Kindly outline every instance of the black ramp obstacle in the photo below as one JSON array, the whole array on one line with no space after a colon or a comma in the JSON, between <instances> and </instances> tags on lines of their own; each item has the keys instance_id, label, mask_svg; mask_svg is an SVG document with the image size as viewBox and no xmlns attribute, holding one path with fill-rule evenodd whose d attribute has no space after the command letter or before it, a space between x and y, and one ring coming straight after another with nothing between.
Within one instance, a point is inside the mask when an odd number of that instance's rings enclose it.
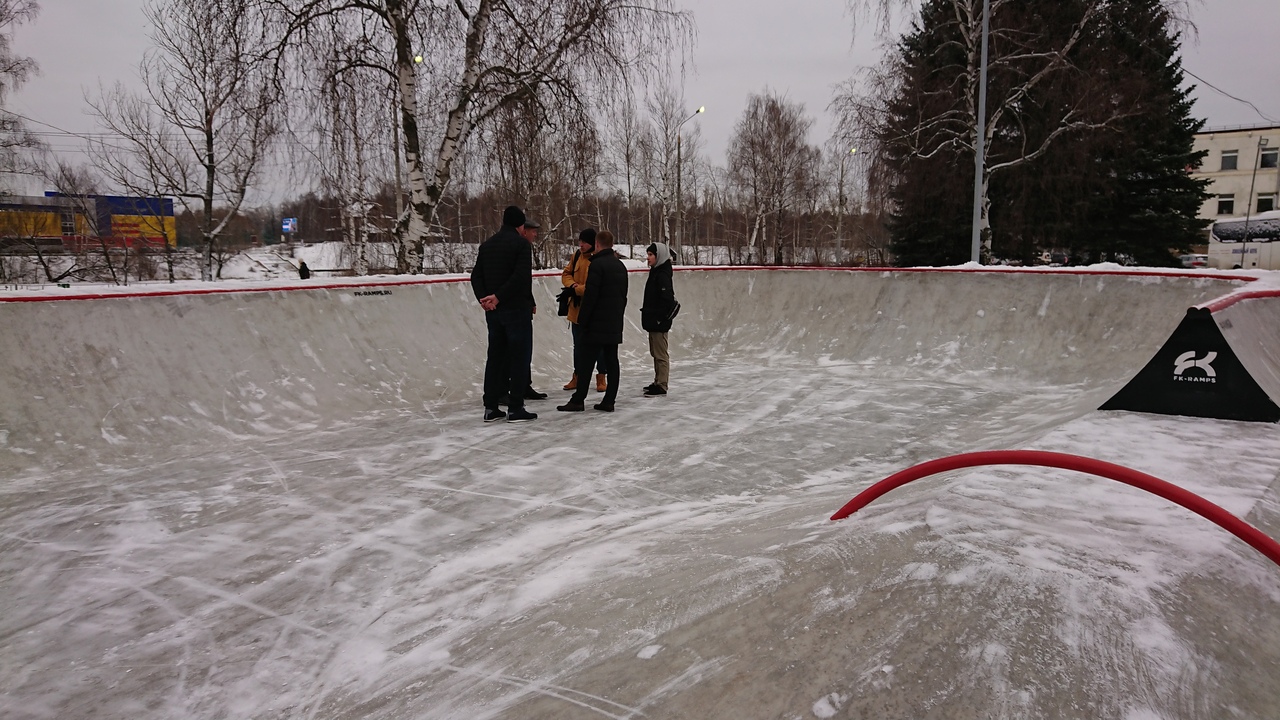
<instances>
[{"instance_id":1,"label":"black ramp obstacle","mask_svg":"<svg viewBox=\"0 0 1280 720\"><path fill-rule=\"evenodd\" d=\"M1116 410L1259 422L1280 422L1280 409L1245 368L1217 325L1209 309L1192 307L1157 354L1127 385L1101 406L1100 410Z\"/></svg>"}]
</instances>

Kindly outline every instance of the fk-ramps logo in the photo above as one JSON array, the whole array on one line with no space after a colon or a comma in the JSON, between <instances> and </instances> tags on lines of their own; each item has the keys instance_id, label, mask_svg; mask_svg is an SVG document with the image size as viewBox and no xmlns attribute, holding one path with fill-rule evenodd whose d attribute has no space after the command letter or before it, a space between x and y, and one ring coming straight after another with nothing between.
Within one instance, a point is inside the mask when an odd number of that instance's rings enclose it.
<instances>
[{"instance_id":1,"label":"fk-ramps logo","mask_svg":"<svg viewBox=\"0 0 1280 720\"><path fill-rule=\"evenodd\" d=\"M1179 382L1216 383L1216 372L1212 365L1218 353L1214 351L1207 352L1203 358L1197 358L1196 351L1189 351L1181 354L1175 359L1174 374L1174 381ZM1198 368L1204 375L1190 375L1186 372L1192 368Z\"/></svg>"}]
</instances>

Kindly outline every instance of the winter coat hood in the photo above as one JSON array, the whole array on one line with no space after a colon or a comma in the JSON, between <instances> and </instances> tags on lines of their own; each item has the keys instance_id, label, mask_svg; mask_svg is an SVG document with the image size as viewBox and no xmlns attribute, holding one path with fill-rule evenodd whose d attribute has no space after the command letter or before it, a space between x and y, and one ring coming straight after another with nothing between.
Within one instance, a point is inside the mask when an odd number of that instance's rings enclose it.
<instances>
[{"instance_id":1,"label":"winter coat hood","mask_svg":"<svg viewBox=\"0 0 1280 720\"><path fill-rule=\"evenodd\" d=\"M647 248L647 252L653 252L656 258L654 266L651 270L661 266L665 263L671 260L671 254L668 246L665 243L657 242L652 244Z\"/></svg>"}]
</instances>

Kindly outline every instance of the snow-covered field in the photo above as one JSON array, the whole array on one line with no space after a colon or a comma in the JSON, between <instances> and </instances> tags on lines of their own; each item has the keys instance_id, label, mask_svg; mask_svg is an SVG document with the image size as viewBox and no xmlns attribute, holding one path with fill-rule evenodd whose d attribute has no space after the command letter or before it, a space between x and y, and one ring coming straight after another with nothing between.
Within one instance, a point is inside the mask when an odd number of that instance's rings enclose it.
<instances>
[{"instance_id":1,"label":"snow-covered field","mask_svg":"<svg viewBox=\"0 0 1280 720\"><path fill-rule=\"evenodd\" d=\"M637 315L644 273L634 273L617 413L556 414L569 368L568 332L558 317L538 314L533 384L551 395L530 425L481 424L479 402L484 322L462 278L285 278L92 290L100 299L0 303L7 338L0 357L0 716L18 718L695 718L1275 718L1280 694L1280 568L1204 518L1124 485L1075 473L1028 467L979 468L915 482L837 524L826 518L859 490L905 466L954 453L988 449L1041 449L1093 457L1141 470L1203 495L1270 534L1280 537L1280 436L1275 425L1095 411L1154 354L1188 307L1240 290L1277 287L1274 273L1124 274L1132 268L994 273L684 270L674 280L684 308L673 334L672 395L641 398L652 372ZM0 299L85 297L84 287L0 292ZM538 281L539 304L554 308L555 271Z\"/></svg>"}]
</instances>

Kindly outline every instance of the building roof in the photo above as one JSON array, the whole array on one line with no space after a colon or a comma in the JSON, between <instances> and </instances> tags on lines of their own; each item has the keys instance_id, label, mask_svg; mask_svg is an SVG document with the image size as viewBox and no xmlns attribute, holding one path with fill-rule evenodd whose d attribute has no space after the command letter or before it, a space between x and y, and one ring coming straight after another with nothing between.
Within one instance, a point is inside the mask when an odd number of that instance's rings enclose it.
<instances>
[{"instance_id":1,"label":"building roof","mask_svg":"<svg viewBox=\"0 0 1280 720\"><path fill-rule=\"evenodd\" d=\"M1207 126L1195 134L1198 135L1208 135L1235 132L1265 130L1280 130L1280 124L1272 123L1264 123L1262 124L1222 126Z\"/></svg>"}]
</instances>

